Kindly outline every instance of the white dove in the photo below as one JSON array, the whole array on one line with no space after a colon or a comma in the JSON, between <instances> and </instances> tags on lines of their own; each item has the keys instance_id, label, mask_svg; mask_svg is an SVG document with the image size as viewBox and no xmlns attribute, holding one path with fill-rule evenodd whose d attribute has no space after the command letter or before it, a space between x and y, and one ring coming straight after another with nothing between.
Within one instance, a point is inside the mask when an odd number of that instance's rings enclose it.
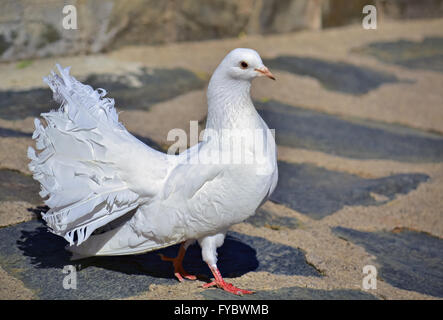
<instances>
[{"instance_id":1,"label":"white dove","mask_svg":"<svg viewBox=\"0 0 443 320\"><path fill-rule=\"evenodd\" d=\"M258 53L252 49L236 48L224 58L211 77L207 91L208 107L207 124L203 141L178 155L162 153L151 148L130 134L118 120L113 98L105 98L106 91L85 85L69 75L69 68L63 69L57 64L61 77L54 73L44 79L54 93L54 99L61 104L60 108L41 115L46 121L46 128L36 118L33 136L39 153L29 146L28 157L32 160L29 165L34 177L41 185L41 194L50 210L42 215L52 233L66 238L74 258L139 254L181 243L178 256L174 258L161 257L173 262L175 276L180 280L197 278L185 271L181 264L187 247L196 241L201 245L203 259L208 265L215 279L203 287L216 286L234 294L252 293L252 291L240 289L224 281L217 267L217 248L223 244L227 230L233 225L250 217L275 189L278 177L275 142L267 126L254 107L250 95L251 80L262 75L275 80L271 72L265 67ZM255 159L251 162L207 161L217 155L230 155L231 145L223 138L223 133L243 129L263 132L263 150L258 151L249 138L242 142L242 151Z\"/></svg>"}]
</instances>

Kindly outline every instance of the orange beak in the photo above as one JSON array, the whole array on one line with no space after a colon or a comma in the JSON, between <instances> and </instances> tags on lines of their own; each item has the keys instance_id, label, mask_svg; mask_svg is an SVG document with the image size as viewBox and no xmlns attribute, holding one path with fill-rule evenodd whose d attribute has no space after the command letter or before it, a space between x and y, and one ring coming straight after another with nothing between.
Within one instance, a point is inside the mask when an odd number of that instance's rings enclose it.
<instances>
[{"instance_id":1,"label":"orange beak","mask_svg":"<svg viewBox=\"0 0 443 320\"><path fill-rule=\"evenodd\" d=\"M266 76L271 79L273 80L277 80L276 79L272 73L271 73L267 67L262 67L264 68L257 68L254 70L260 73L264 76Z\"/></svg>"}]
</instances>

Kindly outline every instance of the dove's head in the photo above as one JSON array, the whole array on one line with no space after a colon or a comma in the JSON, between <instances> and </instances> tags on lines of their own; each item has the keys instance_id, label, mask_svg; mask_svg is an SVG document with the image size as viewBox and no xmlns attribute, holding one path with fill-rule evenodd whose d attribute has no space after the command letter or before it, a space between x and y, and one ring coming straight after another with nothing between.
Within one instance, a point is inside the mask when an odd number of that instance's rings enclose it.
<instances>
[{"instance_id":1,"label":"dove's head","mask_svg":"<svg viewBox=\"0 0 443 320\"><path fill-rule=\"evenodd\" d=\"M275 80L275 78L269 70L263 63L261 58L257 52L252 49L242 48L238 48L233 50L224 58L219 67L221 69L220 72L224 72L230 77L237 80L245 80L250 81L256 77L265 76L269 77L271 79Z\"/></svg>"}]
</instances>

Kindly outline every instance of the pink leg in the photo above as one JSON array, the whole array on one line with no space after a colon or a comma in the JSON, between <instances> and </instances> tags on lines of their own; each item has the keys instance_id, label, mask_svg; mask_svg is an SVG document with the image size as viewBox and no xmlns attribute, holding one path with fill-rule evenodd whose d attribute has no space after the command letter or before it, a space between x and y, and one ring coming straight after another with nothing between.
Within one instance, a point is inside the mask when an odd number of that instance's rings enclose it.
<instances>
[{"instance_id":1,"label":"pink leg","mask_svg":"<svg viewBox=\"0 0 443 320\"><path fill-rule=\"evenodd\" d=\"M241 289L240 289L231 284L224 281L217 267L213 267L209 266L209 267L215 278L213 282L205 284L202 286L205 288L216 286L224 290L237 295L250 294L255 293L252 291Z\"/></svg>"},{"instance_id":2,"label":"pink leg","mask_svg":"<svg viewBox=\"0 0 443 320\"><path fill-rule=\"evenodd\" d=\"M173 263L174 269L174 274L180 282L184 281L183 277L190 280L196 280L196 276L190 274L185 271L182 264L186 251L185 247L183 242L180 247L177 257L173 258L167 257L162 254L159 254L162 260L165 261L170 261Z\"/></svg>"}]
</instances>

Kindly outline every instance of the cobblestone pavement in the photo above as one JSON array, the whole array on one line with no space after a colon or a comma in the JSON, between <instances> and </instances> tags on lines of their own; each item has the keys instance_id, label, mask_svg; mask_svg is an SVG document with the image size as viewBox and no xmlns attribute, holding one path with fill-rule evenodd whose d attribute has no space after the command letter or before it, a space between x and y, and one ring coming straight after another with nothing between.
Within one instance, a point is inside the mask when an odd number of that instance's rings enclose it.
<instances>
[{"instance_id":1,"label":"cobblestone pavement","mask_svg":"<svg viewBox=\"0 0 443 320\"><path fill-rule=\"evenodd\" d=\"M198 274L198 280L180 283L174 279L170 264L161 260L156 252L136 256L91 258L73 263L64 249L66 241L46 231L39 214L47 209L38 195L39 188L27 168L26 149L32 144L33 118L55 106L51 101L50 91L41 80L58 62L65 66L70 65L75 76L93 86L106 88L121 112L120 119L128 129L147 144L164 151L170 143L165 137L171 128L189 129L189 120L196 120L204 127L206 112L205 89L211 73L225 54L234 47L256 48L276 76L278 81L255 80L252 93L257 108L271 128L275 128L278 146L280 179L276 191L255 216L233 227L223 247L219 248L220 270L236 286L256 290L251 299L442 299L443 292L443 19L384 23L376 30L365 31L358 25L323 31L189 43L152 47L128 47L104 54L86 56L62 57L0 65L0 299L245 299L229 295L218 289L202 289L202 284L210 278L210 272L203 262L198 245L190 247L184 265L189 271ZM77 289L63 289L64 267L72 264L76 267ZM376 288L363 289L365 274L362 269L369 264L377 269ZM174 255L175 246L161 250L168 255Z\"/></svg>"}]
</instances>

